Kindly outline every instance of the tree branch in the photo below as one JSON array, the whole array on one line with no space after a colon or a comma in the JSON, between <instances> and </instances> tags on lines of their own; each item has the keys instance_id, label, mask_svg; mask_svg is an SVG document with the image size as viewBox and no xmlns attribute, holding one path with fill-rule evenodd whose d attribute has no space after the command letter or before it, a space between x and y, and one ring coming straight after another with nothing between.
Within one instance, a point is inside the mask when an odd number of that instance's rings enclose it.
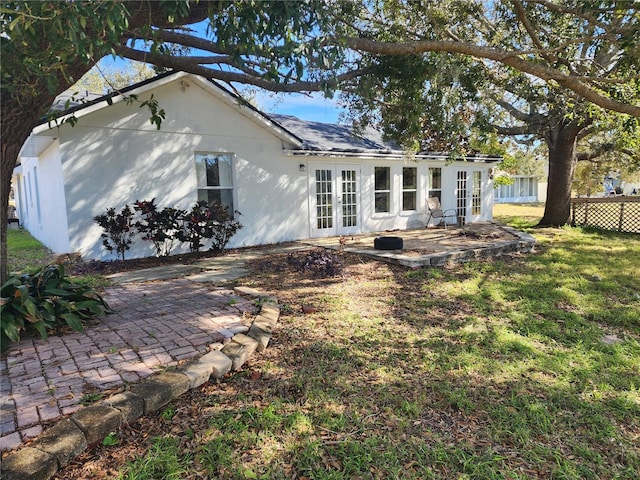
<instances>
[{"instance_id":1,"label":"tree branch","mask_svg":"<svg viewBox=\"0 0 640 480\"><path fill-rule=\"evenodd\" d=\"M535 135L538 133L536 129L528 125L522 126L515 126L509 127L497 125L490 125L489 127L495 130L495 132L501 135L513 136L522 135Z\"/></svg>"},{"instance_id":2,"label":"tree branch","mask_svg":"<svg viewBox=\"0 0 640 480\"><path fill-rule=\"evenodd\" d=\"M519 110L512 105L508 102L504 100L500 99L495 96L492 96L493 101L509 113L515 119L529 124L530 123L534 122L534 115L523 112Z\"/></svg>"},{"instance_id":3,"label":"tree branch","mask_svg":"<svg viewBox=\"0 0 640 480\"><path fill-rule=\"evenodd\" d=\"M511 0L511 3L514 5L516 16L527 32L533 43L537 49L544 52L544 47L538 37L536 32L529 21L527 17L526 12L522 3L518 0ZM555 59L546 53L542 52L541 55L544 59L553 64Z\"/></svg>"},{"instance_id":4,"label":"tree branch","mask_svg":"<svg viewBox=\"0 0 640 480\"><path fill-rule=\"evenodd\" d=\"M217 54L224 54L228 55L232 53L229 49L222 49L215 43L209 40L191 35L164 30L155 30L153 36L153 40L160 40L164 42L177 44L188 47ZM139 32L134 30L130 32L131 38L143 38L143 36L139 34Z\"/></svg>"},{"instance_id":5,"label":"tree branch","mask_svg":"<svg viewBox=\"0 0 640 480\"><path fill-rule=\"evenodd\" d=\"M619 102L600 93L587 85L579 79L551 67L538 64L520 57L520 52L511 52L500 49L459 42L447 41L386 42L381 42L363 38L346 37L334 39L337 44L343 43L353 50L372 54L395 55L405 55L432 52L444 52L461 54L490 60L498 62L534 76L546 81L554 81L589 101L605 109L627 114L636 117L640 117L640 106Z\"/></svg>"},{"instance_id":6,"label":"tree branch","mask_svg":"<svg viewBox=\"0 0 640 480\"><path fill-rule=\"evenodd\" d=\"M625 155L631 158L637 158L637 153L635 153L631 150L624 148L617 148L611 143L600 144L596 149L588 152L578 152L576 155L576 159L579 161L588 161L595 162L599 160L605 154L614 152Z\"/></svg>"},{"instance_id":7,"label":"tree branch","mask_svg":"<svg viewBox=\"0 0 640 480\"><path fill-rule=\"evenodd\" d=\"M293 83L282 83L266 80L262 77L252 73L248 68L245 73L217 70L201 66L192 61L191 57L183 57L167 56L134 49L124 46L116 48L117 54L129 59L153 64L162 67L180 70L202 76L206 78L215 79L228 83L235 82L253 85L274 92L290 92L321 91L328 88L335 89L343 82L356 78L368 72L363 69L357 69L329 78L313 81L297 81Z\"/></svg>"}]
</instances>

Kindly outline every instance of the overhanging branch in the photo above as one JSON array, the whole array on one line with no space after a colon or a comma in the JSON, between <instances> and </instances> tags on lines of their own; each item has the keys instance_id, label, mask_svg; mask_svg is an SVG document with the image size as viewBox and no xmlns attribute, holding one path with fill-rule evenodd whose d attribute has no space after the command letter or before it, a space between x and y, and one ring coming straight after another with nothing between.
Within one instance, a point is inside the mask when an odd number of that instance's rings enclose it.
<instances>
[{"instance_id":1,"label":"overhanging branch","mask_svg":"<svg viewBox=\"0 0 640 480\"><path fill-rule=\"evenodd\" d=\"M336 44L345 44L352 50L374 54L391 55L406 55L430 52L443 52L461 54L495 61L546 81L554 81L577 94L592 103L605 109L615 111L636 117L640 117L640 106L619 102L601 93L587 85L579 78L574 77L554 68L532 62L521 57L521 52L504 50L496 48L481 46L462 42L448 41L381 42L364 38L343 37L335 39Z\"/></svg>"},{"instance_id":2,"label":"overhanging branch","mask_svg":"<svg viewBox=\"0 0 640 480\"><path fill-rule=\"evenodd\" d=\"M527 125L523 126L515 126L509 127L497 125L490 125L490 129L491 128L497 133L501 135L513 136L522 135L534 135L538 134L538 131L530 126Z\"/></svg>"},{"instance_id":3,"label":"overhanging branch","mask_svg":"<svg viewBox=\"0 0 640 480\"><path fill-rule=\"evenodd\" d=\"M256 74L251 73L247 68L245 72L236 72L217 70L199 65L187 56L181 57L161 55L134 49L124 46L116 48L117 54L129 59L153 64L160 67L175 69L202 76L206 78L219 80L228 83L236 82L253 85L274 92L298 92L320 91L337 88L341 83L365 74L366 70L357 69L329 78L313 81L296 81L292 83L281 83L268 80Z\"/></svg>"}]
</instances>

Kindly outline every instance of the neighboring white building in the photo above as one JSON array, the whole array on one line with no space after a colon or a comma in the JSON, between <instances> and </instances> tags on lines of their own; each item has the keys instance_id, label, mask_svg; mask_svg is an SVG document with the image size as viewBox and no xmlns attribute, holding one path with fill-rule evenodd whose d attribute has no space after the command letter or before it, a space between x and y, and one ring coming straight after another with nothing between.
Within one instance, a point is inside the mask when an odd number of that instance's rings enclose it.
<instances>
[{"instance_id":1,"label":"neighboring white building","mask_svg":"<svg viewBox=\"0 0 640 480\"><path fill-rule=\"evenodd\" d=\"M508 185L499 185L495 190L495 203L523 203L544 202L546 198L547 182L540 181L540 177L536 175L508 175L514 182Z\"/></svg>"},{"instance_id":2,"label":"neighboring white building","mask_svg":"<svg viewBox=\"0 0 640 480\"><path fill-rule=\"evenodd\" d=\"M110 207L121 208L124 204L155 198L159 207L189 208L199 199L218 200L241 212L242 227L231 240L229 248L257 245L324 236L424 227L427 197L438 196L444 208L456 208L467 222L492 220L493 188L491 170L500 157L477 156L450 163L444 154L419 154L408 157L404 152L382 142L378 132L366 131L366 138L354 138L346 126L307 122L289 116L267 115L246 104L218 84L190 74L172 71L128 88L125 93L138 95L139 100L156 99L167 114L159 130L149 122L149 110L125 103L120 95L102 97L73 108L77 124L56 126L43 123L36 127L23 147L14 176L18 215L23 226L55 253L79 252L85 259L116 259L103 248L100 236L102 230L92 219ZM153 255L151 243L138 240L127 254L129 258Z\"/></svg>"}]
</instances>

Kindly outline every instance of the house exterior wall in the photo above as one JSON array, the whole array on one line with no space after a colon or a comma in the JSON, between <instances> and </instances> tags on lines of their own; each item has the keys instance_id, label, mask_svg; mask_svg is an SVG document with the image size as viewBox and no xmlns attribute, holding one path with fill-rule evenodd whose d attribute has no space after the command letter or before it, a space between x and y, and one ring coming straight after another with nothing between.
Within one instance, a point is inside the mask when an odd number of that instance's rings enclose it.
<instances>
[{"instance_id":1,"label":"house exterior wall","mask_svg":"<svg viewBox=\"0 0 640 480\"><path fill-rule=\"evenodd\" d=\"M314 172L316 168L325 168L330 165L339 166L355 166L359 174L359 204L360 208L358 233L383 231L387 230L419 228L424 227L428 216L426 205L429 189L429 168L440 168L442 173L442 209L456 209L457 171L469 172L476 171L481 172L482 183L481 218L472 219L470 202L465 217L467 221L492 221L493 185L488 172L491 164L460 162L447 164L446 160L362 158L326 158L309 156L311 157L298 157L306 167L310 193L314 180ZM376 213L374 204L375 176L375 167L389 167L391 176L390 201L390 212ZM416 211L402 211L402 173L404 167L415 167L417 171ZM310 208L310 222L314 221L312 208ZM314 237L311 227L306 237ZM340 234L340 230L336 232L328 231L327 235Z\"/></svg>"},{"instance_id":2,"label":"house exterior wall","mask_svg":"<svg viewBox=\"0 0 640 480\"><path fill-rule=\"evenodd\" d=\"M86 258L116 258L104 250L100 236L102 230L92 219L110 207L118 209L128 203L155 198L159 207L189 208L197 201L196 152L232 154L234 171L234 207L241 212L240 221L244 226L231 240L229 248L290 240L307 231L306 183L295 161L282 156L282 141L261 125L242 115L233 107L220 102L196 83L182 79L154 89L153 94L167 114L159 130L150 124L147 110L119 103L82 117L74 127L64 125L60 130L60 145L69 223L70 250L79 252ZM139 241L126 254L130 258L155 254L151 243Z\"/></svg>"},{"instance_id":3,"label":"house exterior wall","mask_svg":"<svg viewBox=\"0 0 640 480\"><path fill-rule=\"evenodd\" d=\"M69 237L68 233L63 180L61 166L59 145L56 141L49 146L37 157L22 157L20 173L16 176L14 182L17 193L17 207L20 223L25 228L38 240L55 252L69 252Z\"/></svg>"},{"instance_id":4,"label":"house exterior wall","mask_svg":"<svg viewBox=\"0 0 640 480\"><path fill-rule=\"evenodd\" d=\"M39 135L57 135L58 141L35 162L40 170L46 170L47 182L40 185L41 192L56 198L49 209L41 211L42 228L36 226L30 212L28 229L57 253L78 252L86 259L116 259L116 254L105 251L100 237L102 230L92 219L112 206L118 211L126 204L155 198L159 208L169 207L188 209L198 200L198 185L195 157L197 153L230 154L232 158L234 208L242 213L239 219L243 227L232 237L228 247L233 248L309 238L314 236L312 202L313 170L315 165L351 165L357 168L359 196L358 228L353 233L424 227L426 219L429 168L442 168L442 208L456 208L457 171L480 171L482 180L482 217L472 220L490 220L493 191L488 173L491 164L462 162L446 163L441 159L400 159L309 155L301 156L290 153L298 148L286 134L279 134L252 110L239 107L213 87L192 77L183 75L160 84L151 91L166 115L159 130L150 123L148 109L121 103L83 113L74 127L67 124ZM374 213L374 171L376 166L390 167L391 177L391 207L389 213ZM415 167L417 171L416 211L402 212L402 167ZM127 258L155 255L152 244L138 238L127 253ZM138 95L141 102L151 97L148 93ZM188 250L183 244L174 253ZM22 165L29 170L29 160Z\"/></svg>"},{"instance_id":5,"label":"house exterior wall","mask_svg":"<svg viewBox=\"0 0 640 480\"><path fill-rule=\"evenodd\" d=\"M495 203L521 203L544 202L546 198L547 182L542 182L537 175L509 175L515 182L510 185L502 185L496 190Z\"/></svg>"}]
</instances>

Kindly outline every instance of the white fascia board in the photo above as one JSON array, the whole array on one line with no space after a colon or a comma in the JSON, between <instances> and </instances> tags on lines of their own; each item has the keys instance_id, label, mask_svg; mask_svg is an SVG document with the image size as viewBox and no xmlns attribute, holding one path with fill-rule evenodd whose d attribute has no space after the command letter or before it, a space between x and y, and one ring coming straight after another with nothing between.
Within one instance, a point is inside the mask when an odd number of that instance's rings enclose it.
<instances>
[{"instance_id":1,"label":"white fascia board","mask_svg":"<svg viewBox=\"0 0 640 480\"><path fill-rule=\"evenodd\" d=\"M382 158L391 159L400 159L408 157L400 152L391 152L387 153L383 152L359 152L337 151L304 150L298 150L284 149L284 155L294 157L308 157L312 156L336 158L348 158L371 159L378 159Z\"/></svg>"},{"instance_id":2,"label":"white fascia board","mask_svg":"<svg viewBox=\"0 0 640 480\"><path fill-rule=\"evenodd\" d=\"M285 156L298 157L308 157L313 156L333 158L356 158L366 160L376 160L380 159L399 160L432 161L440 161L445 162L449 160L449 156L445 154L409 154L400 150L396 150L385 152L378 151L366 152L351 152L307 150L284 149ZM466 157L462 160L458 160L455 162L486 163L496 162L500 159L487 159L472 157Z\"/></svg>"},{"instance_id":3,"label":"white fascia board","mask_svg":"<svg viewBox=\"0 0 640 480\"><path fill-rule=\"evenodd\" d=\"M39 157L58 137L46 136L36 136L34 130L29 136L22 146L18 156L18 160L21 157Z\"/></svg>"},{"instance_id":4,"label":"white fascia board","mask_svg":"<svg viewBox=\"0 0 640 480\"><path fill-rule=\"evenodd\" d=\"M263 115L239 102L238 99L224 91L206 78L194 75L190 75L190 79L206 91L214 95L215 97L247 118L267 129L271 131L281 140L298 147L302 147L303 145L300 140Z\"/></svg>"}]
</instances>

